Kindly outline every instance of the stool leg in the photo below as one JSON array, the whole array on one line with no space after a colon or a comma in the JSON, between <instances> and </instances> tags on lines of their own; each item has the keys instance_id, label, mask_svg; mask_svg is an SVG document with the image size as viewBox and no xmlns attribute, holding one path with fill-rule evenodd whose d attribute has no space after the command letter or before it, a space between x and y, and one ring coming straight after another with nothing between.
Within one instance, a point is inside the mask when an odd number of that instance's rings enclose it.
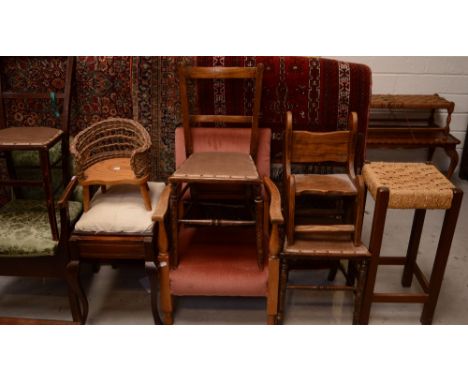
<instances>
[{"instance_id":1,"label":"stool leg","mask_svg":"<svg viewBox=\"0 0 468 382\"><path fill-rule=\"evenodd\" d=\"M463 194L462 190L454 189L453 198L451 208L446 211L435 258L429 284L429 296L427 301L424 305L422 314L420 320L422 324L432 324L434 314L447 262L457 222Z\"/></svg>"},{"instance_id":2,"label":"stool leg","mask_svg":"<svg viewBox=\"0 0 468 382\"><path fill-rule=\"evenodd\" d=\"M410 287L412 283L413 274L414 270L414 266L416 262L417 254L419 248L421 235L424 223L426 212L426 210L422 209L417 209L415 212L413 222L412 229L408 246L404 269L401 282L404 287Z\"/></svg>"},{"instance_id":3,"label":"stool leg","mask_svg":"<svg viewBox=\"0 0 468 382\"><path fill-rule=\"evenodd\" d=\"M379 263L379 259L382 242L388 204L389 196L389 188L382 187L377 190L375 208L373 218L370 240L369 249L371 256L366 284L364 290L364 294L360 316L359 323L362 324L368 324L370 316L370 311L373 298L373 294L376 278L377 270Z\"/></svg>"}]
</instances>

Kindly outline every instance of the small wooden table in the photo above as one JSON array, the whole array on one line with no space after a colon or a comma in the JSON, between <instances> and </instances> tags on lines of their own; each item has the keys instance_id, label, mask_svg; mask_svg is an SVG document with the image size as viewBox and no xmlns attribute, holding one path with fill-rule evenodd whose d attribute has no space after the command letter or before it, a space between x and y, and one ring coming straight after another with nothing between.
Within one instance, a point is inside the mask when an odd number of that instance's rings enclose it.
<instances>
[{"instance_id":1,"label":"small wooden table","mask_svg":"<svg viewBox=\"0 0 468 382\"><path fill-rule=\"evenodd\" d=\"M56 218L51 177L51 166L49 158L49 151L61 138L63 143L64 132L58 129L47 127L9 127L11 128L0 129L0 151L6 151L8 171L11 179L0 180L0 185L39 187L43 187L45 194L52 236L53 240L58 240L58 230ZM42 180L38 181L16 179L16 172L11 157L11 150L39 151L40 164L42 175ZM63 179L64 183L69 179Z\"/></svg>"},{"instance_id":2,"label":"small wooden table","mask_svg":"<svg viewBox=\"0 0 468 382\"><path fill-rule=\"evenodd\" d=\"M172 267L177 266L178 262L177 249L178 225L183 224L213 226L227 226L256 225L256 235L259 267L263 267L264 260L263 253L263 209L262 182L252 157L248 154L232 152L198 152L192 154L169 178L169 182L173 185L170 202L171 214L171 225L173 241ZM209 219L187 218L184 214L181 204L184 194L190 189L192 194L191 198L198 199L199 195L192 191L199 185L210 185L210 187L205 187L204 191L212 188L215 195L219 187L227 186L241 192L233 197L242 198L246 202L253 199L255 206L255 218L247 220L216 219ZM235 186L240 186L239 191Z\"/></svg>"},{"instance_id":3,"label":"small wooden table","mask_svg":"<svg viewBox=\"0 0 468 382\"><path fill-rule=\"evenodd\" d=\"M375 163L366 164L363 168L363 176L371 195L376 201L372 225L369 249L371 256L368 275L361 312L360 324L368 324L372 302L389 303L424 303L423 311L420 320L422 324L431 324L436 306L445 270L462 200L463 192L451 184L433 165L421 163ZM388 208L399 209L415 209L413 224L406 256L384 257L380 255L387 210ZM445 216L429 282L416 262L418 250L427 209L446 209ZM404 265L402 285L410 288L414 274L422 289L423 293L375 293L374 288L377 270L379 265Z\"/></svg>"},{"instance_id":4,"label":"small wooden table","mask_svg":"<svg viewBox=\"0 0 468 382\"><path fill-rule=\"evenodd\" d=\"M395 95L373 95L371 102L372 113L370 118L367 139L367 147L374 148L428 148L428 161L432 160L435 149L439 147L444 149L451 160L447 175L450 179L459 161L456 146L461 142L450 133L450 123L455 104L438 95ZM447 114L444 126L438 126L434 120L436 110L445 110ZM382 112L390 113L382 116ZM425 116L420 114L426 112Z\"/></svg>"}]
</instances>

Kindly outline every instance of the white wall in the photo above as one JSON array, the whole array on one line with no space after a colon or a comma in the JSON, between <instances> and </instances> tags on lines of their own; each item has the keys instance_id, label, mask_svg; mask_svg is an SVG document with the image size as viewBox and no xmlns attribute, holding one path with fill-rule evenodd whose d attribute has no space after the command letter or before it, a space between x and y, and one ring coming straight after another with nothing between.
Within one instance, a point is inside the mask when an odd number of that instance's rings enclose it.
<instances>
[{"instance_id":1,"label":"white wall","mask_svg":"<svg viewBox=\"0 0 468 382\"><path fill-rule=\"evenodd\" d=\"M461 159L461 155L468 123L468 57L387 57L381 56L377 57L367 56L341 56L332 58L346 61L366 64L371 68L373 75L373 94L432 94L436 93L449 100L455 102L455 108L450 126L452 134L463 142L457 148ZM372 160L378 159L389 160L398 156L398 160L425 160L426 150L368 150L368 158ZM448 168L448 160L442 149L437 149L434 161L443 169ZM458 168L454 174L458 175Z\"/></svg>"}]
</instances>

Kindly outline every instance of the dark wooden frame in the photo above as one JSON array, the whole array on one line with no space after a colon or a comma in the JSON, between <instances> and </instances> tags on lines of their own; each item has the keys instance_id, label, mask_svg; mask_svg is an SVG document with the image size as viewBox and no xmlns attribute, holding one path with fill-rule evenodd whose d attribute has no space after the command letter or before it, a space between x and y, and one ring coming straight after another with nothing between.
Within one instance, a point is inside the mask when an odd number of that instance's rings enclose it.
<instances>
[{"instance_id":1,"label":"dark wooden frame","mask_svg":"<svg viewBox=\"0 0 468 382\"><path fill-rule=\"evenodd\" d=\"M369 250L372 255L369 265L369 272L365 289L361 313L359 320L360 324L368 324L370 316L371 306L373 302L384 303L424 303L420 320L421 324L432 324L434 314L443 279L453 237L455 230L460 209L463 193L460 189L454 188L453 193L452 205L446 212L429 281L416 262L417 255L426 212L424 209L416 209L406 256L380 256L390 191L387 187L379 187L376 192L376 199L369 246ZM374 292L377 270L380 265L404 265L401 284L405 287L410 287L414 276L422 289L422 293L406 293Z\"/></svg>"},{"instance_id":2,"label":"dark wooden frame","mask_svg":"<svg viewBox=\"0 0 468 382\"><path fill-rule=\"evenodd\" d=\"M158 275L158 252L164 251L168 241L165 229L160 228L161 224L155 224L151 233L143 234L104 234L106 233L95 234L72 232L69 239L70 253L70 260L67 266L68 276L73 280L76 285L80 285L79 279L80 264L83 262L89 262L95 264L113 264L120 261L143 261L145 265L145 270L148 276L150 282L151 298L151 307L153 318L155 324L161 324L161 320L159 315L157 297ZM166 188L163 192L158 203L153 220L156 221L163 204L167 202L170 189ZM87 319L89 309L87 299L81 286L80 287L85 302L81 312L83 324ZM155 248L157 244L159 251Z\"/></svg>"},{"instance_id":3,"label":"dark wooden frame","mask_svg":"<svg viewBox=\"0 0 468 382\"><path fill-rule=\"evenodd\" d=\"M61 228L59 242L59 247L56 254L52 256L32 257L25 258L13 257L0 257L0 276L42 277L47 277L64 279L67 283L70 306L74 323L83 323L82 308L85 304L85 298L81 286L72 279L66 270L70 258L70 254L68 244L68 239L72 228L68 208L68 202L72 194L73 189L77 182L77 178L73 178L65 190L59 202ZM3 322L8 323L62 323L61 321L33 320L18 318L10 319L6 318L2 318Z\"/></svg>"},{"instance_id":4,"label":"dark wooden frame","mask_svg":"<svg viewBox=\"0 0 468 382\"><path fill-rule=\"evenodd\" d=\"M353 323L358 324L360 315L364 288L370 255L368 251L345 251L339 250L331 243L329 250L311 254L304 253L298 254L290 249L295 240L295 235L301 227L301 232L318 233L351 233L353 247L362 247L361 236L365 200L364 183L361 175L356 176L354 170L354 162L356 147L357 115L354 111L350 113L348 122L349 130L324 133L317 133L302 131L293 131L292 112L287 112L283 155L284 175L283 182L284 186L286 219L286 239L281 255L280 303L278 317L278 322L283 323L286 289L333 290L347 290L355 292L355 300L353 318ZM314 174L307 175L311 188L310 195L329 196L343 198L352 198L351 208L353 213L347 215L347 219L352 221L354 225L317 225L295 226L295 206L296 192L295 177L292 173L291 168L293 163L321 163L331 162L345 167L347 175L357 190L352 193L340 191L338 185L331 181L328 190L314 193L314 182L318 182L318 176ZM346 285L288 285L289 270L298 268L305 269L310 268L311 264L336 262L342 260L348 260L348 271ZM356 269L357 271L357 284L355 285ZM315 151L318 146L320 150Z\"/></svg>"},{"instance_id":5,"label":"dark wooden frame","mask_svg":"<svg viewBox=\"0 0 468 382\"><path fill-rule=\"evenodd\" d=\"M23 186L43 187L45 194L51 229L52 236L54 240L58 240L59 233L55 216L54 193L51 182L51 169L56 163L51 164L49 160L49 150L61 139L61 156L62 180L64 189L70 180L69 145L69 123L71 99L71 91L75 61L75 57L68 57L65 78L65 87L64 92L56 95L57 99L63 99L63 107L61 115L61 133L56 136L53 140L39 144L3 144L0 141L0 151L5 152L9 179L0 181L0 185L7 185L12 186L17 197L21 197L20 192L16 187ZM11 153L14 150L38 151L40 159L40 167L43 179L39 181L17 180ZM48 93L3 91L2 84L2 75L0 69L0 129L6 129L6 116L4 103L4 99L49 99L50 95Z\"/></svg>"}]
</instances>

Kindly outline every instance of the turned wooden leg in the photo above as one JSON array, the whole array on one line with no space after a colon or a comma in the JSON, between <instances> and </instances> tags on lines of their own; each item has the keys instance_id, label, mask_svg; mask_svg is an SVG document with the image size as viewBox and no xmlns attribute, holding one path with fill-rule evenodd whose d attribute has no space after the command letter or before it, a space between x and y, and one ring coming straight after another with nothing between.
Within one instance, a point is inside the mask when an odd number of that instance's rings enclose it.
<instances>
[{"instance_id":1,"label":"turned wooden leg","mask_svg":"<svg viewBox=\"0 0 468 382\"><path fill-rule=\"evenodd\" d=\"M83 186L83 208L84 212L85 212L89 211L90 203L90 190L89 186Z\"/></svg>"},{"instance_id":2,"label":"turned wooden leg","mask_svg":"<svg viewBox=\"0 0 468 382\"><path fill-rule=\"evenodd\" d=\"M408 246L406 258L402 278L402 285L406 287L411 287L414 271L414 267L416 262L417 254L419 248L420 240L426 214L426 210L420 209L415 211L412 228L410 239Z\"/></svg>"},{"instance_id":3,"label":"turned wooden leg","mask_svg":"<svg viewBox=\"0 0 468 382\"><path fill-rule=\"evenodd\" d=\"M144 201L145 206L146 210L150 211L152 210L150 197L149 194L146 181L145 183L141 184L140 187L140 192Z\"/></svg>"},{"instance_id":4,"label":"turned wooden leg","mask_svg":"<svg viewBox=\"0 0 468 382\"><path fill-rule=\"evenodd\" d=\"M421 324L432 324L434 314L443 279L446 266L457 222L463 194L462 190L454 189L453 198L451 208L446 211L437 249L435 258L429 283L429 295L428 299L424 305L422 314L420 320Z\"/></svg>"}]
</instances>

